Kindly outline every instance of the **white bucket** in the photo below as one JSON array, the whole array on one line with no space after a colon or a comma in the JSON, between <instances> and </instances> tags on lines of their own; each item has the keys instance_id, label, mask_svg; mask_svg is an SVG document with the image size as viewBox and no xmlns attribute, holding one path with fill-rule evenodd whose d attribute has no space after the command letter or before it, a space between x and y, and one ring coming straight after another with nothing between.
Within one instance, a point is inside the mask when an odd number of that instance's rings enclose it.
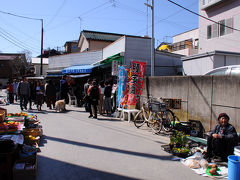
<instances>
[{"instance_id":1,"label":"white bucket","mask_svg":"<svg viewBox=\"0 0 240 180\"><path fill-rule=\"evenodd\" d=\"M234 149L234 153L236 156L240 156L240 146L235 146Z\"/></svg>"}]
</instances>

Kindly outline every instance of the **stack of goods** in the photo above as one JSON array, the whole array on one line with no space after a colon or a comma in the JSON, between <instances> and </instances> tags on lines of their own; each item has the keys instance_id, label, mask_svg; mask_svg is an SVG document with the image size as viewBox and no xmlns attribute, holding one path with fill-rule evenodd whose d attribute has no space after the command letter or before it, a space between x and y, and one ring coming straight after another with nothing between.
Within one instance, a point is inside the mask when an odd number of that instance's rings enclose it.
<instances>
[{"instance_id":1,"label":"stack of goods","mask_svg":"<svg viewBox=\"0 0 240 180\"><path fill-rule=\"evenodd\" d=\"M180 131L176 131L171 135L170 139L170 143L169 144L170 148L170 152L174 155L181 157L189 157L187 156L191 155L191 151L187 143L187 135L184 135L186 134Z\"/></svg>"},{"instance_id":2,"label":"stack of goods","mask_svg":"<svg viewBox=\"0 0 240 180\"><path fill-rule=\"evenodd\" d=\"M14 165L13 170L13 179L17 180L18 179L26 179L26 178L30 179L34 179L35 176L37 171L37 150L34 146L26 145L24 144L21 148L19 154L19 156Z\"/></svg>"},{"instance_id":3,"label":"stack of goods","mask_svg":"<svg viewBox=\"0 0 240 180\"><path fill-rule=\"evenodd\" d=\"M8 113L8 115L6 111L0 109L0 156L6 154L10 154L7 156L13 156L9 149L15 153L14 157L10 158L12 162L4 162L3 166L8 168L7 169L0 171L0 179L5 179L10 178L17 179L22 178L24 179L28 177L33 176L32 177L36 175L37 167L37 152L39 151L39 147L40 139L43 133L42 128L38 119L35 114L25 113ZM0 162L0 167L3 165Z\"/></svg>"},{"instance_id":4,"label":"stack of goods","mask_svg":"<svg viewBox=\"0 0 240 180\"><path fill-rule=\"evenodd\" d=\"M41 125L40 125L36 115L32 114L28 114L28 115L25 120L25 127L22 132L24 136L25 142L25 144L32 145L34 145L39 144L40 140L41 137L43 133Z\"/></svg>"}]
</instances>

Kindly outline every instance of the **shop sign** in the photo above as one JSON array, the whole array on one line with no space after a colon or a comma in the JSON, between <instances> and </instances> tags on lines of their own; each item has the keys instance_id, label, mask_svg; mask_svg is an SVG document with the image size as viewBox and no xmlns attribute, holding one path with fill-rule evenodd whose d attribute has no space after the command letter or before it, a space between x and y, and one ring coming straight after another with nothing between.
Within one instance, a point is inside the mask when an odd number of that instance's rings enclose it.
<instances>
[{"instance_id":1,"label":"shop sign","mask_svg":"<svg viewBox=\"0 0 240 180\"><path fill-rule=\"evenodd\" d=\"M118 74L118 61L114 60L112 62L112 76L117 76Z\"/></svg>"},{"instance_id":2,"label":"shop sign","mask_svg":"<svg viewBox=\"0 0 240 180\"><path fill-rule=\"evenodd\" d=\"M137 103L140 99L144 82L144 78L146 67L146 62L132 61L131 72L131 76L129 84L128 100L127 105L128 109L135 109L135 107Z\"/></svg>"}]
</instances>

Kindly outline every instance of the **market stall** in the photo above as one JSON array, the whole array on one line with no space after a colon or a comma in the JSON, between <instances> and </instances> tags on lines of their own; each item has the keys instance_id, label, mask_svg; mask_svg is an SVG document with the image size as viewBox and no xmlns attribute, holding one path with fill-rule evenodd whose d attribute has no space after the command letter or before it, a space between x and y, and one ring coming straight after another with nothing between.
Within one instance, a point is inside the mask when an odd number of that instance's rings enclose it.
<instances>
[{"instance_id":1,"label":"market stall","mask_svg":"<svg viewBox=\"0 0 240 180\"><path fill-rule=\"evenodd\" d=\"M7 109L0 109L0 179L27 179L35 176L37 171L37 154L40 150L39 145L42 134L42 128L38 119L35 114L27 113L7 113Z\"/></svg>"}]
</instances>

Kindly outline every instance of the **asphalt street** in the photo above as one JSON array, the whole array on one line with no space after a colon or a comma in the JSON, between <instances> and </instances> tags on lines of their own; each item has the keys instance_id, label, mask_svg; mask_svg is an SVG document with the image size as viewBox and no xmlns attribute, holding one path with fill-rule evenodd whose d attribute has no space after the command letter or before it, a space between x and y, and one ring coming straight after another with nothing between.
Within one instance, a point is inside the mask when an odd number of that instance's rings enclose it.
<instances>
[{"instance_id":1,"label":"asphalt street","mask_svg":"<svg viewBox=\"0 0 240 180\"><path fill-rule=\"evenodd\" d=\"M92 119L88 118L88 114L81 108L71 106L67 106L67 112L63 113L58 113L53 110L49 110L44 105L41 112L37 111L36 106L33 106L33 110L28 112L33 112L37 114L43 128L43 135L40 148L41 152L38 153L38 170L36 180L43 180L102 180L109 179L113 180L124 179L169 180L199 180L208 178L200 176L190 169L182 164L178 161L173 161L171 155L161 149L161 145L170 143L168 136L153 134L146 126L142 129L137 129L132 122L122 121L116 118L112 118L101 116L97 119ZM4 107L11 113L20 112L19 104L13 104Z\"/></svg>"}]
</instances>

